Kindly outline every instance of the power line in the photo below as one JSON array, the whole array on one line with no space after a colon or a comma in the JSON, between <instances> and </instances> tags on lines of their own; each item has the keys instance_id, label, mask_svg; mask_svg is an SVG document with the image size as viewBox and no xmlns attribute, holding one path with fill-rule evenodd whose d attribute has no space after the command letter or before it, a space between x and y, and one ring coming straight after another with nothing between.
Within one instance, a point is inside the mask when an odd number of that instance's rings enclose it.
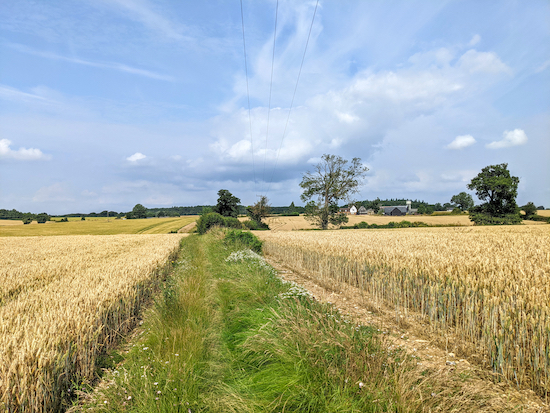
<instances>
[{"instance_id":1,"label":"power line","mask_svg":"<svg viewBox=\"0 0 550 413\"><path fill-rule=\"evenodd\" d=\"M286 122L281 141L279 148L277 152L276 160L266 194L266 197L270 189L271 185L278 162L278 160L288 125L290 116L294 101L304 62L313 26L318 6L319 0L317 0L312 19L306 43L300 67L293 95Z\"/></svg>"},{"instance_id":2,"label":"power line","mask_svg":"<svg viewBox=\"0 0 550 413\"><path fill-rule=\"evenodd\" d=\"M278 0L277 1L276 5L275 24L273 42L272 60L270 84L269 99L267 116L266 137L265 142L264 165L264 169L262 177L265 183L266 177L266 166L268 143L268 137L269 129L270 115L272 92L273 79L274 65L275 52L276 40L277 29L278 7Z\"/></svg>"},{"instance_id":3,"label":"power line","mask_svg":"<svg viewBox=\"0 0 550 413\"><path fill-rule=\"evenodd\" d=\"M254 151L252 131L251 116L250 102L249 87L248 76L247 63L246 44L245 40L244 17L242 0L240 0L242 26L243 42L244 55L245 67L246 80L247 94L248 110L249 124L250 136L251 148L252 160L254 183L254 189L257 193L256 186L255 163L254 160Z\"/></svg>"}]
</instances>

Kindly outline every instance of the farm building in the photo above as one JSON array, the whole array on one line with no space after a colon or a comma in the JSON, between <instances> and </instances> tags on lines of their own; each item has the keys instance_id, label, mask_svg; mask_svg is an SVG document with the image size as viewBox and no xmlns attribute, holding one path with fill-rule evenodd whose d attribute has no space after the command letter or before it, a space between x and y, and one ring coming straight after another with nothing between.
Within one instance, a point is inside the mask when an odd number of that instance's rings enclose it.
<instances>
[{"instance_id":1,"label":"farm building","mask_svg":"<svg viewBox=\"0 0 550 413\"><path fill-rule=\"evenodd\" d=\"M371 208L367 209L363 206L359 207L359 208L357 212L357 215L375 215L375 211Z\"/></svg>"},{"instance_id":2,"label":"farm building","mask_svg":"<svg viewBox=\"0 0 550 413\"><path fill-rule=\"evenodd\" d=\"M411 206L411 201L407 201L405 206L381 206L380 209L382 209L385 215L397 216L401 216L413 213Z\"/></svg>"},{"instance_id":3,"label":"farm building","mask_svg":"<svg viewBox=\"0 0 550 413\"><path fill-rule=\"evenodd\" d=\"M350 206L352 207L341 208L340 207L339 212L347 214L356 215L357 213L357 208L354 206Z\"/></svg>"}]
</instances>

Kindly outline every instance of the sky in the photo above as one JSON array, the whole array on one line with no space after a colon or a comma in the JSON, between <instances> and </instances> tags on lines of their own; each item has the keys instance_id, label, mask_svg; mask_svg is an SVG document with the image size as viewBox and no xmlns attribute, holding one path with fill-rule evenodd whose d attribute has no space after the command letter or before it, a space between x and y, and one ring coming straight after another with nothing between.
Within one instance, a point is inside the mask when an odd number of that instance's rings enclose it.
<instances>
[{"instance_id":1,"label":"sky","mask_svg":"<svg viewBox=\"0 0 550 413\"><path fill-rule=\"evenodd\" d=\"M518 205L530 202L550 208L550 3L546 0L453 1L297 0L245 0L241 1L141 0L3 0L0 5L0 208L55 214L131 210L138 202L149 208L215 204L219 189L228 189L247 206L265 194L273 206L301 205L299 181L327 154L360 159L369 170L354 199L403 198L446 203L486 166L507 162L511 174L519 177Z\"/></svg>"}]
</instances>

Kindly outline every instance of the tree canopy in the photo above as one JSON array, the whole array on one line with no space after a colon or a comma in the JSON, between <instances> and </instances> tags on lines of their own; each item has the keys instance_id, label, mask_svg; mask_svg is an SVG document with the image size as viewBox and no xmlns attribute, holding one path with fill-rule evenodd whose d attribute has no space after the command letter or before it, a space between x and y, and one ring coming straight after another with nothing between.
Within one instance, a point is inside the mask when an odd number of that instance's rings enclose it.
<instances>
[{"instance_id":1,"label":"tree canopy","mask_svg":"<svg viewBox=\"0 0 550 413\"><path fill-rule=\"evenodd\" d=\"M217 205L213 208L214 212L226 217L238 217L240 199L232 195L229 191L225 189L218 190L218 196Z\"/></svg>"},{"instance_id":2,"label":"tree canopy","mask_svg":"<svg viewBox=\"0 0 550 413\"><path fill-rule=\"evenodd\" d=\"M465 192L460 192L459 194L452 196L451 201L452 204L456 204L461 211L466 211L470 209L474 206L474 202L472 196L469 194Z\"/></svg>"},{"instance_id":3,"label":"tree canopy","mask_svg":"<svg viewBox=\"0 0 550 413\"><path fill-rule=\"evenodd\" d=\"M470 209L470 219L478 225L487 224L515 224L521 222L519 211L516 201L519 178L511 175L508 169L508 164L504 163L503 164L491 165L484 168L468 185L468 189L475 191L477 198L485 202Z\"/></svg>"},{"instance_id":4,"label":"tree canopy","mask_svg":"<svg viewBox=\"0 0 550 413\"><path fill-rule=\"evenodd\" d=\"M300 186L304 191L301 196L302 201L306 202L311 200L306 206L306 218L312 221L323 229L327 229L329 223L337 225L347 222L347 216L338 213L338 200L349 200L351 195L358 192L358 187L368 169L362 165L360 158L353 158L350 165L347 167L348 161L339 156L326 154L321 157L321 162L316 165L314 171L304 174ZM317 202L311 199L316 198Z\"/></svg>"}]
</instances>

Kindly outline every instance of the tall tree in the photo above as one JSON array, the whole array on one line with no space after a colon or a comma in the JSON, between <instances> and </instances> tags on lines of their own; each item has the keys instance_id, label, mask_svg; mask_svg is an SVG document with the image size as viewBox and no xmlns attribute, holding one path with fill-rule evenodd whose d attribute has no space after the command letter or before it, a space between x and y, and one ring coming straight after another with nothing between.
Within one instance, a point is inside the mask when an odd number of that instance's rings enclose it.
<instances>
[{"instance_id":1,"label":"tall tree","mask_svg":"<svg viewBox=\"0 0 550 413\"><path fill-rule=\"evenodd\" d=\"M315 171L304 173L300 186L304 191L301 196L302 201L306 202L313 198L317 198L317 202L313 201L308 202L306 206L306 218L312 221L323 229L327 229L329 223L337 225L348 221L346 216L338 213L338 200L349 200L351 195L358 192L358 188L368 169L362 165L360 158L353 158L350 165L347 167L348 161L339 156L334 155L324 154L320 163L315 166Z\"/></svg>"},{"instance_id":2,"label":"tall tree","mask_svg":"<svg viewBox=\"0 0 550 413\"><path fill-rule=\"evenodd\" d=\"M459 194L452 196L451 201L452 204L456 204L461 211L465 211L469 210L474 206L474 202L472 196L469 194L465 192L460 192Z\"/></svg>"},{"instance_id":3,"label":"tall tree","mask_svg":"<svg viewBox=\"0 0 550 413\"><path fill-rule=\"evenodd\" d=\"M217 205L212 209L216 212L223 216L230 217L238 217L238 206L240 202L240 199L234 196L227 190L222 189L218 191L218 196Z\"/></svg>"},{"instance_id":4,"label":"tall tree","mask_svg":"<svg viewBox=\"0 0 550 413\"><path fill-rule=\"evenodd\" d=\"M261 221L268 216L270 211L269 199L265 196L261 196L258 202L251 206L247 207L247 213L252 221L254 221L260 226L266 225Z\"/></svg>"},{"instance_id":5,"label":"tall tree","mask_svg":"<svg viewBox=\"0 0 550 413\"><path fill-rule=\"evenodd\" d=\"M504 163L503 164L491 165L484 168L468 185L468 189L475 191L477 198L485 202L478 206L471 208L470 215L470 219L478 225L487 224L515 224L521 222L521 219L516 201L519 178L511 175L508 169L508 164Z\"/></svg>"},{"instance_id":6,"label":"tall tree","mask_svg":"<svg viewBox=\"0 0 550 413\"><path fill-rule=\"evenodd\" d=\"M136 219L146 218L147 210L144 206L140 204L136 204L133 209L131 214L131 218Z\"/></svg>"}]
</instances>

